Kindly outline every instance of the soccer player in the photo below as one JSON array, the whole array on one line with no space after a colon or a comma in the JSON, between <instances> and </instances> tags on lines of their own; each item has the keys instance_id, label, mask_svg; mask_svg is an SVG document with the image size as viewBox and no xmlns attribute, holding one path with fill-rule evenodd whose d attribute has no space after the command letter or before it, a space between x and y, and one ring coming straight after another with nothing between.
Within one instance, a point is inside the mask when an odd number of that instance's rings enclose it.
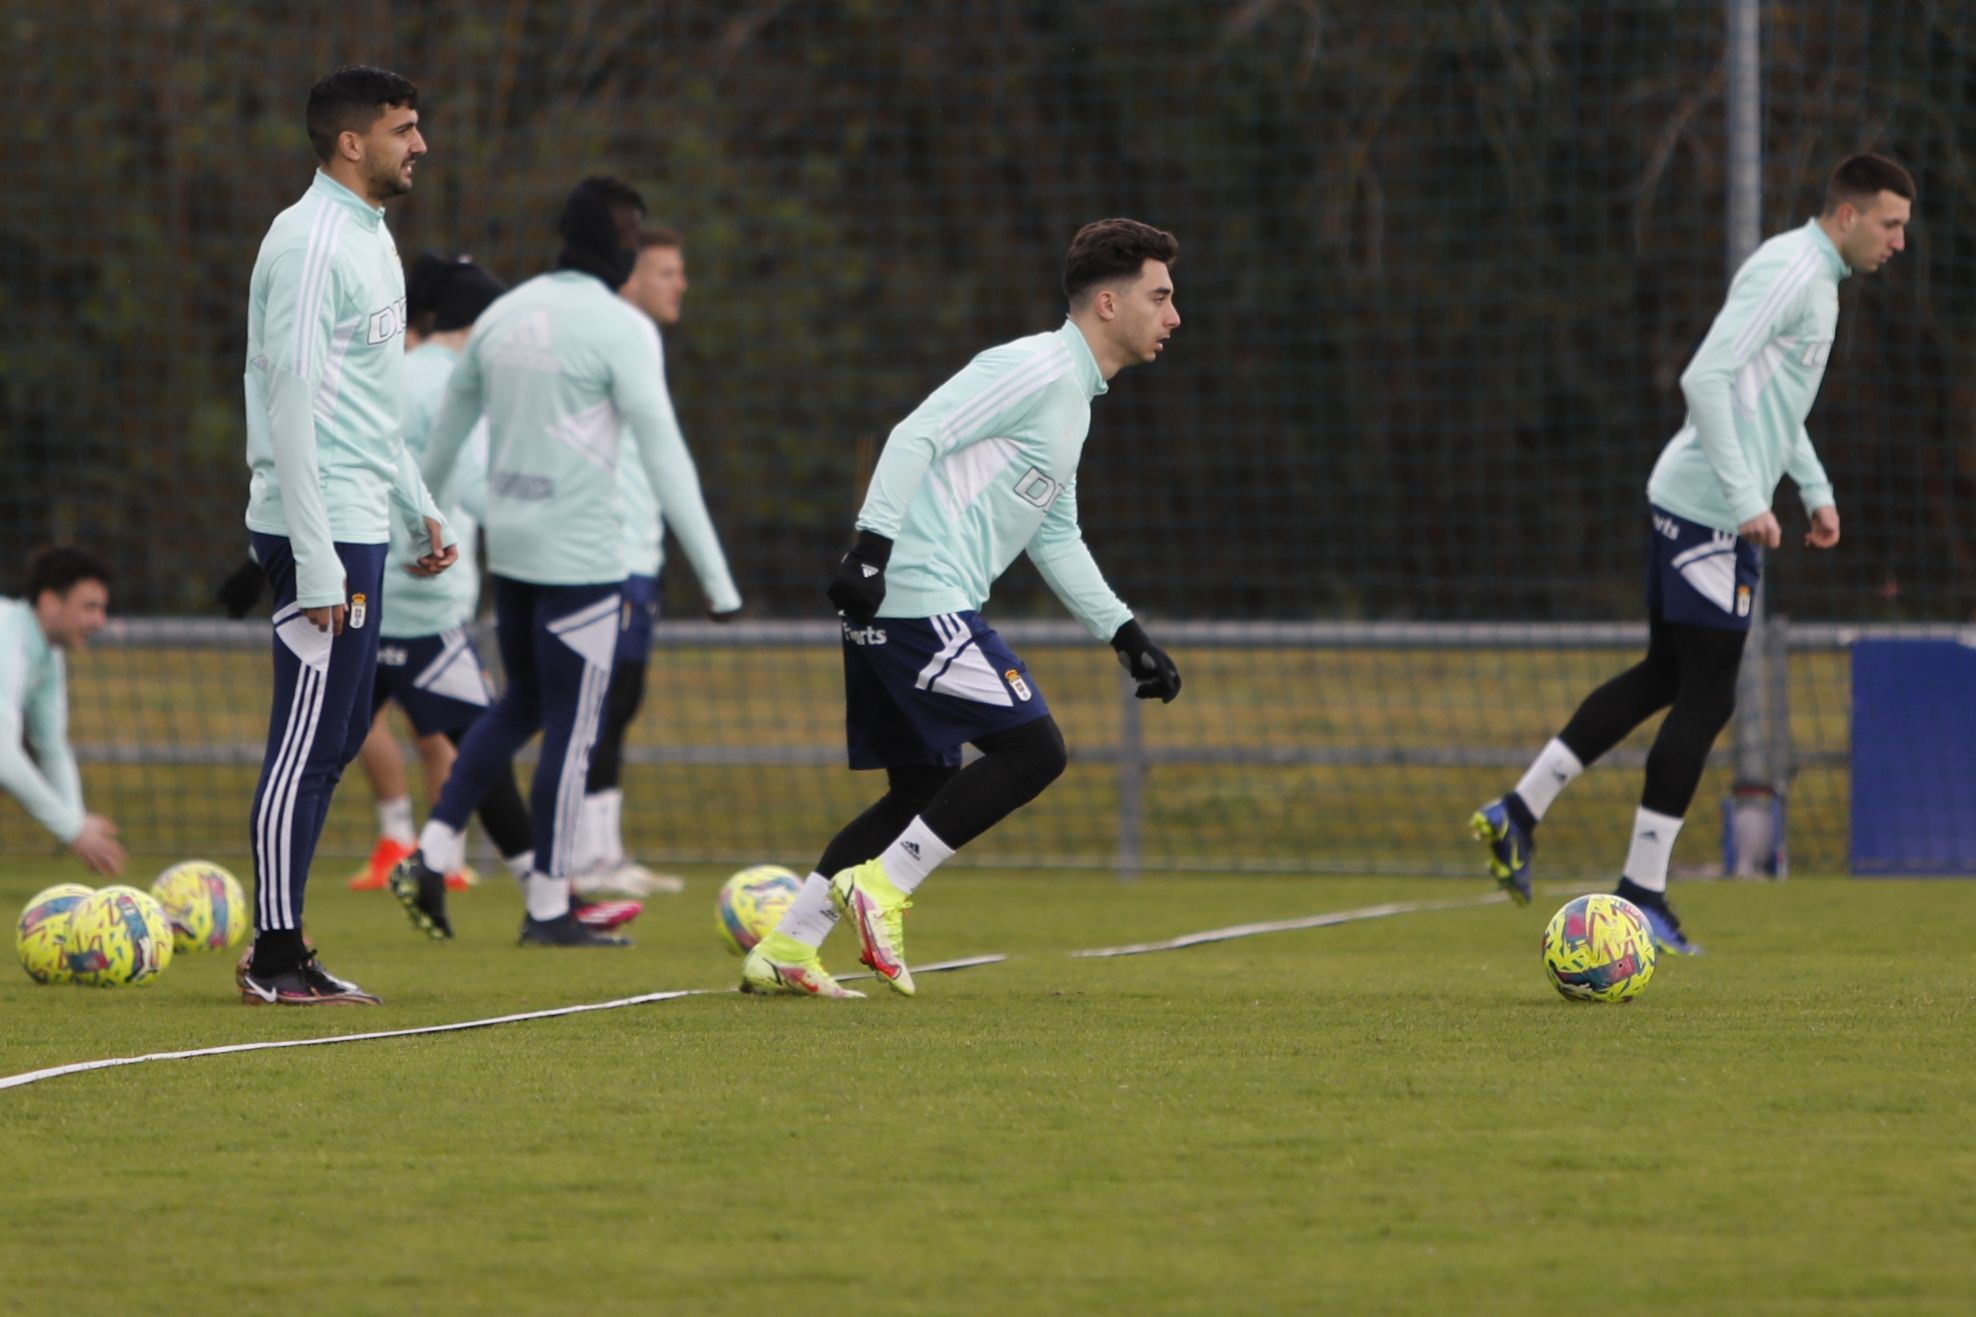
<instances>
[{"instance_id":1,"label":"soccer player","mask_svg":"<svg viewBox=\"0 0 1976 1317\"><path fill-rule=\"evenodd\" d=\"M506 689L493 710L472 725L415 854L395 871L391 885L417 926L435 938L451 937L442 875L461 863L462 827L494 775L510 771L511 756L539 729L544 739L530 795L536 869L527 882L522 945L619 946L625 940L587 927L571 910L570 875L589 759L603 710L618 641L624 572L624 512L617 493L624 460L639 461L718 618L741 606L662 383L660 349L653 323L618 295L636 260L632 244L645 207L636 192L614 178L589 178L572 190L561 218L559 270L528 281L496 301L479 321L453 374L423 465L427 480L444 487L468 431L484 411L489 427L489 483L485 527Z\"/></svg>"},{"instance_id":2,"label":"soccer player","mask_svg":"<svg viewBox=\"0 0 1976 1317\"><path fill-rule=\"evenodd\" d=\"M237 977L244 1002L278 1004L378 1004L378 998L327 971L303 940L301 927L308 872L336 783L369 729L383 573L393 519L424 550L410 566L416 574L437 574L453 564L459 551L403 442L405 284L402 267L384 219L384 203L409 191L426 145L418 127L417 87L395 73L352 65L327 74L310 92L305 121L320 164L303 198L277 217L261 246L251 279L244 386L251 490L246 519L256 556L273 588L274 692L264 766L254 797L251 837L256 877L256 939Z\"/></svg>"},{"instance_id":3,"label":"soccer player","mask_svg":"<svg viewBox=\"0 0 1976 1317\"><path fill-rule=\"evenodd\" d=\"M480 587L475 543L486 475L484 430L477 427L447 489L437 495L459 542L460 561L438 578L411 573L419 548L399 530L392 536L385 575L392 585L378 614L379 658L373 695L376 717L359 759L377 791L381 837L368 866L349 885L360 890L384 888L394 867L417 847L401 752L384 721L385 704L395 701L411 722L430 794L434 799L452 766L458 739L492 701L472 633ZM414 460L421 459L448 380L476 318L506 287L470 260L423 253L414 261L407 278L405 443ZM525 808L511 774L498 776L478 811L503 858L526 875L530 842ZM448 875L449 887L465 886L464 874Z\"/></svg>"},{"instance_id":4,"label":"soccer player","mask_svg":"<svg viewBox=\"0 0 1976 1317\"><path fill-rule=\"evenodd\" d=\"M21 598L0 600L0 786L93 872L106 876L119 875L126 859L114 822L85 810L79 773L66 736L67 706L65 651L82 648L107 621L109 568L96 554L78 547L62 546L41 550L30 559Z\"/></svg>"},{"instance_id":5,"label":"soccer player","mask_svg":"<svg viewBox=\"0 0 1976 1317\"><path fill-rule=\"evenodd\" d=\"M621 469L620 496L624 510L626 569L621 629L601 729L591 759L579 832L573 889L579 893L620 892L633 896L682 891L685 884L676 875L656 873L626 857L622 837L621 759L623 738L642 701L659 598L659 575L663 559L664 518L639 462L627 462ZM636 264L620 295L650 318L661 332L679 322L687 282L681 236L670 228L649 225L638 230ZM667 388L662 372L658 387Z\"/></svg>"},{"instance_id":6,"label":"soccer player","mask_svg":"<svg viewBox=\"0 0 1976 1317\"><path fill-rule=\"evenodd\" d=\"M1683 427L1664 448L1650 476L1646 600L1650 629L1646 658L1592 692L1510 792L1477 810L1470 827L1488 850L1490 871L1519 904L1531 900L1530 863L1536 828L1564 787L1653 713L1672 706L1649 751L1643 791L1617 893L1643 909L1661 946L1680 954L1697 954L1665 896L1670 855L1714 741L1733 711L1736 682L1765 550L1781 543L1780 525L1770 506L1782 475L1793 478L1809 518L1806 545L1829 550L1841 536L1833 490L1804 425L1822 379L1837 328L1837 283L1852 272L1873 273L1903 249L1915 186L1904 168L1876 155L1845 159L1829 177L1821 215L1762 244L1739 269L1710 331L1680 379L1689 410Z\"/></svg>"},{"instance_id":7,"label":"soccer player","mask_svg":"<svg viewBox=\"0 0 1976 1317\"><path fill-rule=\"evenodd\" d=\"M857 537L827 591L842 615L849 757L853 769L885 769L889 790L830 843L776 929L743 964L743 991L857 998L823 969L818 949L841 911L858 931L864 961L901 994L915 991L903 944L903 913L921 882L954 852L1040 793L1067 766L1064 740L1026 666L980 615L992 583L1024 551L1056 595L1096 639L1108 639L1143 697L1171 701L1181 689L1180 673L1105 582L1081 536L1077 515L1076 466L1089 430L1091 401L1121 369L1155 360L1179 323L1170 271L1179 247L1172 234L1130 219L1106 219L1083 226L1070 245L1062 274L1069 316L1061 328L988 349L930 396L890 433L856 523ZM972 742L982 757L961 768L961 745Z\"/></svg>"}]
</instances>

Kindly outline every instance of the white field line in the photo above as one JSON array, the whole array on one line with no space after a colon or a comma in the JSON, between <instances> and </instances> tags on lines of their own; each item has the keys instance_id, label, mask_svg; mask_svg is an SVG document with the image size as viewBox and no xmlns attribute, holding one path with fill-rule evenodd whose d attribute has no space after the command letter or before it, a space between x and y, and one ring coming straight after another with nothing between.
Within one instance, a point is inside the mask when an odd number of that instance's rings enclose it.
<instances>
[{"instance_id":1,"label":"white field line","mask_svg":"<svg viewBox=\"0 0 1976 1317\"><path fill-rule=\"evenodd\" d=\"M1322 927L1412 913L1498 904L1508 900L1506 893L1496 892L1481 896L1430 901L1388 903L1355 909L1284 920L1252 923L1182 935L1171 939L1114 947L1073 951L1069 955L1079 958L1111 958L1160 952L1278 932Z\"/></svg>"},{"instance_id":2,"label":"white field line","mask_svg":"<svg viewBox=\"0 0 1976 1317\"><path fill-rule=\"evenodd\" d=\"M312 1038L265 1041L74 1063L0 1078L0 1091L67 1075L157 1061L169 1061L257 1051L370 1041L468 1030L736 991L732 989L688 989L652 993L601 1002L414 1028ZM1272 933L1329 926L1412 913L1500 904L1509 898L1497 891L1483 896L1414 902L1396 902L1293 919L1245 924L1193 933L1161 941L1069 952L1075 958L1110 958L1154 953ZM1008 961L1008 956L997 952L913 967L916 974L961 970ZM840 981L872 978L870 974L840 975Z\"/></svg>"},{"instance_id":3,"label":"white field line","mask_svg":"<svg viewBox=\"0 0 1976 1317\"><path fill-rule=\"evenodd\" d=\"M649 1004L700 995L719 995L736 989L690 989L648 993L621 999L412 1028L310 1038L253 1042L74 1063L0 1078L0 1091L63 1076L130 1065L269 1050L381 1040L461 1031ZM1004 961L1005 955L985 955L915 967L915 973L932 973L963 969Z\"/></svg>"}]
</instances>

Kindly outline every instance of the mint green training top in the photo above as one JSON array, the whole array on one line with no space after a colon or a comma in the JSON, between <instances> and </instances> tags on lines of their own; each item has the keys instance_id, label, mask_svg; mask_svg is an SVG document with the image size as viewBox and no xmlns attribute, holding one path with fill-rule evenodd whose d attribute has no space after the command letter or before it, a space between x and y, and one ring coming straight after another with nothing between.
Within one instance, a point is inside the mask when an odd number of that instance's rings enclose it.
<instances>
[{"instance_id":1,"label":"mint green training top","mask_svg":"<svg viewBox=\"0 0 1976 1317\"><path fill-rule=\"evenodd\" d=\"M405 639L436 635L474 621L479 595L478 524L485 497L487 447L484 421L469 434L466 453L456 465L445 489L433 491L458 540L459 559L439 576L416 576L405 570L430 550L422 534L415 539L401 527L392 528L378 628L380 636ZM405 444L414 462L421 461L459 353L441 343L426 342L406 353Z\"/></svg>"},{"instance_id":2,"label":"mint green training top","mask_svg":"<svg viewBox=\"0 0 1976 1317\"><path fill-rule=\"evenodd\" d=\"M250 498L245 520L250 529L289 538L296 563L297 604L308 609L344 602L344 571L333 544L386 544L393 511L406 531L424 538L424 517L444 520L404 448L402 429L405 295L403 269L382 213L318 170L305 196L275 219L261 245L250 281L245 389Z\"/></svg>"},{"instance_id":3,"label":"mint green training top","mask_svg":"<svg viewBox=\"0 0 1976 1317\"><path fill-rule=\"evenodd\" d=\"M880 456L856 526L894 540L879 616L920 618L983 607L993 583L1020 553L1026 552L1054 593L1093 636L1107 640L1133 615L1105 581L1081 535L1077 513L1077 466L1089 427L1092 398L1108 390L1081 330L1068 319L1061 328L987 349L940 387L893 429Z\"/></svg>"},{"instance_id":4,"label":"mint green training top","mask_svg":"<svg viewBox=\"0 0 1976 1317\"><path fill-rule=\"evenodd\" d=\"M1726 533L1770 509L1780 478L1790 474L1808 512L1834 505L1833 489L1803 425L1818 391L1833 344L1838 316L1837 285L1850 271L1815 219L1763 243L1737 271L1722 309L1680 380L1689 407L1685 425L1663 449L1648 481L1648 500L1667 511Z\"/></svg>"},{"instance_id":5,"label":"mint green training top","mask_svg":"<svg viewBox=\"0 0 1976 1317\"><path fill-rule=\"evenodd\" d=\"M490 430L486 525L490 571L515 580L548 585L608 583L625 578L625 510L620 477L624 460L639 461L714 611L733 611L741 604L660 377L659 341L651 320L588 273L562 271L532 278L496 300L479 318L452 377L422 465L426 481L445 488L463 440L484 409ZM621 431L636 437L632 454L622 453Z\"/></svg>"},{"instance_id":6,"label":"mint green training top","mask_svg":"<svg viewBox=\"0 0 1976 1317\"><path fill-rule=\"evenodd\" d=\"M66 667L63 652L49 645L31 605L23 600L0 598L0 787L15 798L27 812L65 844L73 841L82 829L84 812L79 772L67 739Z\"/></svg>"}]
</instances>

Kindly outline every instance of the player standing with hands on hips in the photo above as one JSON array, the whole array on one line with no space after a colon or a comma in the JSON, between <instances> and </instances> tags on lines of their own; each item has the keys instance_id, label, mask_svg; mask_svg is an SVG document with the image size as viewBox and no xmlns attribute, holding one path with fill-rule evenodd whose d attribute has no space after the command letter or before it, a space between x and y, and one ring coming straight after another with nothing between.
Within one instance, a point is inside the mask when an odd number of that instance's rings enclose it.
<instances>
[{"instance_id":1,"label":"player standing with hands on hips","mask_svg":"<svg viewBox=\"0 0 1976 1317\"><path fill-rule=\"evenodd\" d=\"M1109 640L1143 697L1172 701L1182 684L1176 668L1107 585L1082 537L1077 515L1077 466L1090 426L1091 401L1122 368L1155 360L1178 325L1171 272L1179 247L1173 235L1131 219L1106 219L1080 229L1067 252L1062 285L1070 307L1063 327L984 351L894 428L880 456L857 526L857 539L827 590L842 616L850 766L887 771L887 794L837 834L774 931L753 949L743 967L743 990L844 998L864 995L841 987L822 966L818 949L841 912L857 928L864 962L901 994L915 991L904 948L903 915L920 883L954 852L1039 794L1067 765L1065 742L1026 666L979 614L993 582L1025 551L1053 591L1094 637ZM961 768L961 746L974 743L982 757Z\"/></svg>"},{"instance_id":2,"label":"player standing with hands on hips","mask_svg":"<svg viewBox=\"0 0 1976 1317\"><path fill-rule=\"evenodd\" d=\"M1660 945L1679 954L1697 954L1666 898L1668 861L1713 743L1733 712L1737 677L1765 549L1779 546L1782 531L1770 505L1782 475L1794 479L1811 522L1804 543L1820 549L1836 546L1840 532L1833 490L1805 428L1836 334L1839 282L1852 272L1874 273L1902 249L1916 187L1904 168L1879 156L1859 155L1840 163L1828 181L1822 214L1764 243L1739 269L1709 333L1680 379L1689 408L1685 425L1664 449L1646 486L1651 514L1646 598L1651 628L1647 657L1590 694L1563 730L1546 746L1511 793L1483 806L1471 819L1472 832L1489 850L1489 869L1517 902L1531 900L1530 859L1536 827L1563 788L1652 714L1672 705L1648 754L1644 789L1618 894L1642 908Z\"/></svg>"},{"instance_id":3,"label":"player standing with hands on hips","mask_svg":"<svg viewBox=\"0 0 1976 1317\"><path fill-rule=\"evenodd\" d=\"M305 197L279 215L262 243L250 282L245 392L251 491L246 518L256 557L273 587L274 694L264 765L254 798L251 839L256 878L256 939L237 977L244 1002L275 1004L378 1004L378 998L325 970L302 937L303 899L313 855L339 776L368 733L378 645L377 619L392 516L425 551L411 566L416 573L437 574L458 559L454 538L403 444L405 286L402 265L384 218L384 202L409 192L426 144L418 128L417 87L395 73L353 65L327 74L310 92L305 122L320 165Z\"/></svg>"}]
</instances>

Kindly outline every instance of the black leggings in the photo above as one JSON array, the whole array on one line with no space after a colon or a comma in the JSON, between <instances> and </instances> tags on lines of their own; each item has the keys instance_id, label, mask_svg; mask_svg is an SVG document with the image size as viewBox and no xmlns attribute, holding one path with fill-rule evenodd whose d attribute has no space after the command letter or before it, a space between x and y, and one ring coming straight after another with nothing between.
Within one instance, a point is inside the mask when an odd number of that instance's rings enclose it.
<instances>
[{"instance_id":1,"label":"black leggings","mask_svg":"<svg viewBox=\"0 0 1976 1317\"><path fill-rule=\"evenodd\" d=\"M1649 651L1643 660L1590 693L1559 736L1580 762L1588 767L1654 713L1672 706L1649 751L1641 806L1671 817L1684 817L1700 781L1711 746L1734 711L1737 677L1747 632L1668 622L1657 616L1651 618Z\"/></svg>"},{"instance_id":2,"label":"black leggings","mask_svg":"<svg viewBox=\"0 0 1976 1317\"><path fill-rule=\"evenodd\" d=\"M591 794L618 788L621 778L621 753L625 733L641 705L647 678L647 662L642 659L636 662L619 661L614 666L607 692L607 702L597 740L592 752L586 783L586 791Z\"/></svg>"},{"instance_id":3,"label":"black leggings","mask_svg":"<svg viewBox=\"0 0 1976 1317\"><path fill-rule=\"evenodd\" d=\"M880 855L917 815L943 843L956 851L1037 795L1062 773L1068 761L1064 740L1053 718L1048 716L974 741L982 756L960 769L923 765L887 768L889 792L837 834L818 861L817 871L827 877Z\"/></svg>"},{"instance_id":4,"label":"black leggings","mask_svg":"<svg viewBox=\"0 0 1976 1317\"><path fill-rule=\"evenodd\" d=\"M531 849L533 845L530 819L511 766L495 775L492 785L477 806L477 814L486 832L504 859L509 859ZM457 750L465 732L464 728L444 733Z\"/></svg>"}]
</instances>

